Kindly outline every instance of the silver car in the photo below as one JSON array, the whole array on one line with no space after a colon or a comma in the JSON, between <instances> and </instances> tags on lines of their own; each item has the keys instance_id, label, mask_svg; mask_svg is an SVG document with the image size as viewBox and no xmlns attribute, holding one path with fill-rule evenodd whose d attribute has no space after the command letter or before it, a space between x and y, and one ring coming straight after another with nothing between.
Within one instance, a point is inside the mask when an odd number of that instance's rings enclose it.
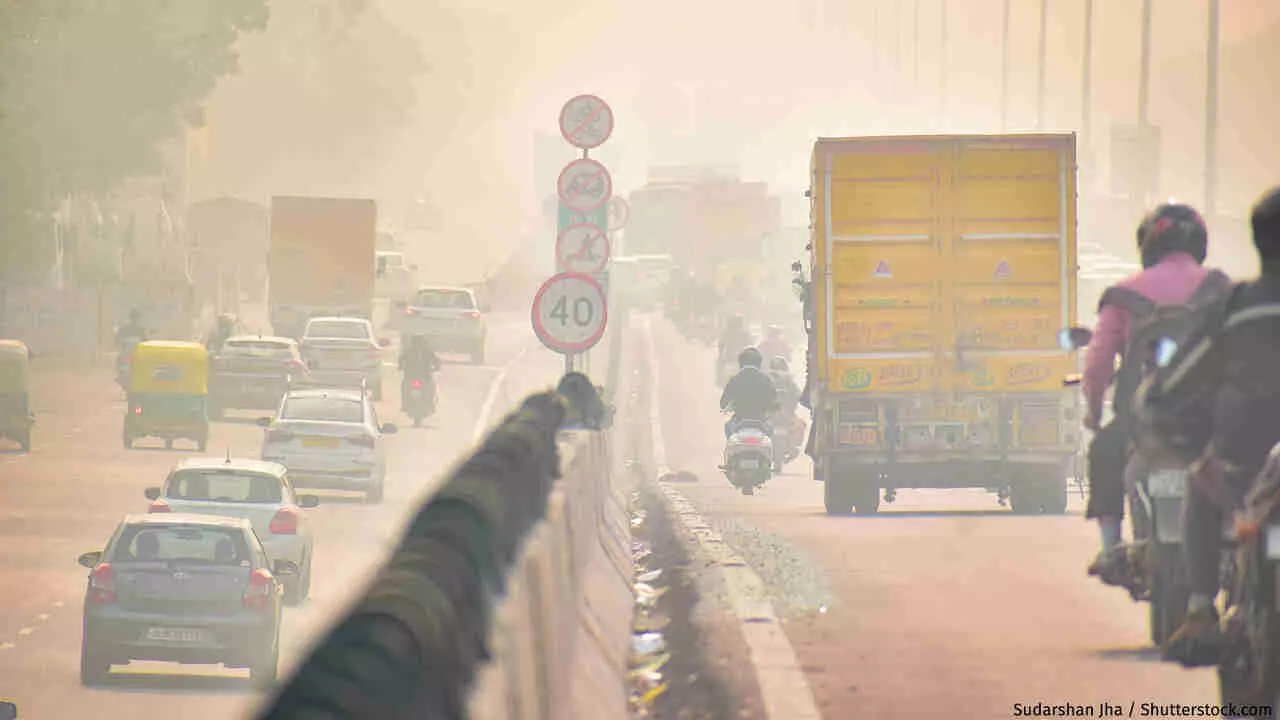
<instances>
[{"instance_id":1,"label":"silver car","mask_svg":"<svg viewBox=\"0 0 1280 720\"><path fill-rule=\"evenodd\" d=\"M429 338L436 350L443 352L455 352L467 354L473 363L484 363L487 329L483 310L473 291L466 288L438 286L419 288L405 309L400 325L402 339L412 335L423 335Z\"/></svg>"},{"instance_id":2,"label":"silver car","mask_svg":"<svg viewBox=\"0 0 1280 720\"><path fill-rule=\"evenodd\" d=\"M261 418L258 423L266 428L261 454L263 461L279 463L285 466L295 487L359 491L365 493L367 502L378 503L383 498L386 475L385 435L397 433L398 429L393 423L380 424L370 394L357 390L333 389L294 389L286 394L275 418Z\"/></svg>"},{"instance_id":3,"label":"silver car","mask_svg":"<svg viewBox=\"0 0 1280 720\"><path fill-rule=\"evenodd\" d=\"M309 371L308 383L319 385L358 388L366 386L371 389L375 401L382 398L382 377L383 349L389 345L389 340L376 338L372 323L367 319L355 317L314 317L307 322L299 346Z\"/></svg>"},{"instance_id":4,"label":"silver car","mask_svg":"<svg viewBox=\"0 0 1280 720\"><path fill-rule=\"evenodd\" d=\"M81 554L78 564L90 569L84 601L80 675L83 685L99 685L109 677L111 665L137 660L155 660L189 664L223 664L228 667L249 668L252 683L267 687L277 679L283 586L280 577L296 573L296 564L283 560L271 561L248 520L204 515L155 514L125 516L103 550Z\"/></svg>"}]
</instances>

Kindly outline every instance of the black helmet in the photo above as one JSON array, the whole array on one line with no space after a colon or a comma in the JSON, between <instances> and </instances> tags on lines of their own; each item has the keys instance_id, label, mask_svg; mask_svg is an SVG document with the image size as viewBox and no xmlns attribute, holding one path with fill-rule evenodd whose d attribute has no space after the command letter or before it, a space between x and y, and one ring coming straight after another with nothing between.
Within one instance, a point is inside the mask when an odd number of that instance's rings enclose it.
<instances>
[{"instance_id":1,"label":"black helmet","mask_svg":"<svg viewBox=\"0 0 1280 720\"><path fill-rule=\"evenodd\" d=\"M747 347L740 352L738 356L738 363L740 368L752 367L758 370L763 366L763 357L760 351L754 347Z\"/></svg>"},{"instance_id":2,"label":"black helmet","mask_svg":"<svg viewBox=\"0 0 1280 720\"><path fill-rule=\"evenodd\" d=\"M1152 267L1169 254L1179 252L1190 254L1200 265L1204 263L1207 253L1207 225L1201 214L1189 205L1176 203L1166 203L1157 207L1144 218L1136 233L1138 248L1144 268Z\"/></svg>"},{"instance_id":3,"label":"black helmet","mask_svg":"<svg viewBox=\"0 0 1280 720\"><path fill-rule=\"evenodd\" d=\"M1276 186L1264 193L1254 205L1251 214L1251 224L1254 244L1257 249L1260 259L1266 260L1280 255L1280 186Z\"/></svg>"},{"instance_id":4,"label":"black helmet","mask_svg":"<svg viewBox=\"0 0 1280 720\"><path fill-rule=\"evenodd\" d=\"M789 372L789 364L787 360L784 356L779 355L773 358L770 363L770 369L779 372Z\"/></svg>"}]
</instances>

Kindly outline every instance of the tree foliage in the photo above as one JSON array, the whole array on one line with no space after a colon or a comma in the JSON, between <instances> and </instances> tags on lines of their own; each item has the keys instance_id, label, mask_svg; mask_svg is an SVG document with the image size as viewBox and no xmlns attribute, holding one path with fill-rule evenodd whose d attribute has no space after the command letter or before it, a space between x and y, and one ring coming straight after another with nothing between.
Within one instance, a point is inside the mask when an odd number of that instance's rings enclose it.
<instances>
[{"instance_id":1,"label":"tree foliage","mask_svg":"<svg viewBox=\"0 0 1280 720\"><path fill-rule=\"evenodd\" d=\"M0 271L13 262L26 234L22 227L72 194L102 192L119 179L155 171L160 167L159 143L178 135L184 124L200 124L197 109L221 77L237 70L236 42L241 33L263 30L268 21L266 0L0 0Z\"/></svg>"}]
</instances>

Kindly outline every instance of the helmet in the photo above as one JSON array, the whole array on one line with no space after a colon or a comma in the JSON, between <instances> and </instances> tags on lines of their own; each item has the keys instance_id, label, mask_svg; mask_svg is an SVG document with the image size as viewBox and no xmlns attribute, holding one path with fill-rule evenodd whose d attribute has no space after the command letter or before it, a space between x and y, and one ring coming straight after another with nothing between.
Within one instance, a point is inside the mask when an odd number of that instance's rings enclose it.
<instances>
[{"instance_id":1,"label":"helmet","mask_svg":"<svg viewBox=\"0 0 1280 720\"><path fill-rule=\"evenodd\" d=\"M738 363L740 368L752 367L756 369L761 369L763 362L763 357L760 351L754 347L747 347L740 352L738 356Z\"/></svg>"},{"instance_id":2,"label":"helmet","mask_svg":"<svg viewBox=\"0 0 1280 720\"><path fill-rule=\"evenodd\" d=\"M784 356L779 355L773 358L770 363L770 369L779 372L789 372L789 364L787 360Z\"/></svg>"},{"instance_id":3,"label":"helmet","mask_svg":"<svg viewBox=\"0 0 1280 720\"><path fill-rule=\"evenodd\" d=\"M1280 254L1280 185L1266 192L1254 205L1251 214L1251 224L1254 243L1259 255L1260 259L1267 259Z\"/></svg>"},{"instance_id":4,"label":"helmet","mask_svg":"<svg viewBox=\"0 0 1280 720\"><path fill-rule=\"evenodd\" d=\"M1143 266L1147 268L1152 267L1169 254L1179 252L1190 254L1199 264L1203 264L1207 254L1207 225L1198 211L1188 205L1170 202L1158 206L1144 218L1137 231L1137 243Z\"/></svg>"},{"instance_id":5,"label":"helmet","mask_svg":"<svg viewBox=\"0 0 1280 720\"><path fill-rule=\"evenodd\" d=\"M224 313L217 316L217 323L219 327L228 329L233 326L235 319L231 314Z\"/></svg>"}]
</instances>

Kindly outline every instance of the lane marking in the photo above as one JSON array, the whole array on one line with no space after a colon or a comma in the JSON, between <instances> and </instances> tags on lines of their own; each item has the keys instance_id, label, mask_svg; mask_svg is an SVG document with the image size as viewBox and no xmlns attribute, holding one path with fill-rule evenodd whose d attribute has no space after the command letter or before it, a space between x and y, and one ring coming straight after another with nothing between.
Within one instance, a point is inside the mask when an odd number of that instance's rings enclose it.
<instances>
[{"instance_id":1,"label":"lane marking","mask_svg":"<svg viewBox=\"0 0 1280 720\"><path fill-rule=\"evenodd\" d=\"M17 646L10 642L0 643L0 650L7 650L12 649Z\"/></svg>"},{"instance_id":2,"label":"lane marking","mask_svg":"<svg viewBox=\"0 0 1280 720\"><path fill-rule=\"evenodd\" d=\"M503 366L491 383L487 394L481 408L472 432L472 444L478 443L484 436L489 427L490 417L493 413L497 400L499 392L504 386L506 378L515 365L523 359L528 352L531 346L527 344L514 358Z\"/></svg>"},{"instance_id":3,"label":"lane marking","mask_svg":"<svg viewBox=\"0 0 1280 720\"><path fill-rule=\"evenodd\" d=\"M48 620L52 616L48 613L41 613L36 616L36 620L42 623Z\"/></svg>"},{"instance_id":4,"label":"lane marking","mask_svg":"<svg viewBox=\"0 0 1280 720\"><path fill-rule=\"evenodd\" d=\"M719 562L711 568L723 577L743 637L749 649L750 660L761 692L766 717L781 720L822 720L806 677L799 667L794 649L781 626L771 603L757 600L763 593L765 584L749 565L741 560L697 512L692 504L676 488L660 480L669 474L661 416L659 387L660 373L650 314L641 318L641 331L645 340L649 370L649 414L652 450L659 487L678 514L686 530L695 536L702 551Z\"/></svg>"},{"instance_id":5,"label":"lane marking","mask_svg":"<svg viewBox=\"0 0 1280 720\"><path fill-rule=\"evenodd\" d=\"M36 630L31 627L24 627L18 630L18 637L25 637L30 635Z\"/></svg>"}]
</instances>

